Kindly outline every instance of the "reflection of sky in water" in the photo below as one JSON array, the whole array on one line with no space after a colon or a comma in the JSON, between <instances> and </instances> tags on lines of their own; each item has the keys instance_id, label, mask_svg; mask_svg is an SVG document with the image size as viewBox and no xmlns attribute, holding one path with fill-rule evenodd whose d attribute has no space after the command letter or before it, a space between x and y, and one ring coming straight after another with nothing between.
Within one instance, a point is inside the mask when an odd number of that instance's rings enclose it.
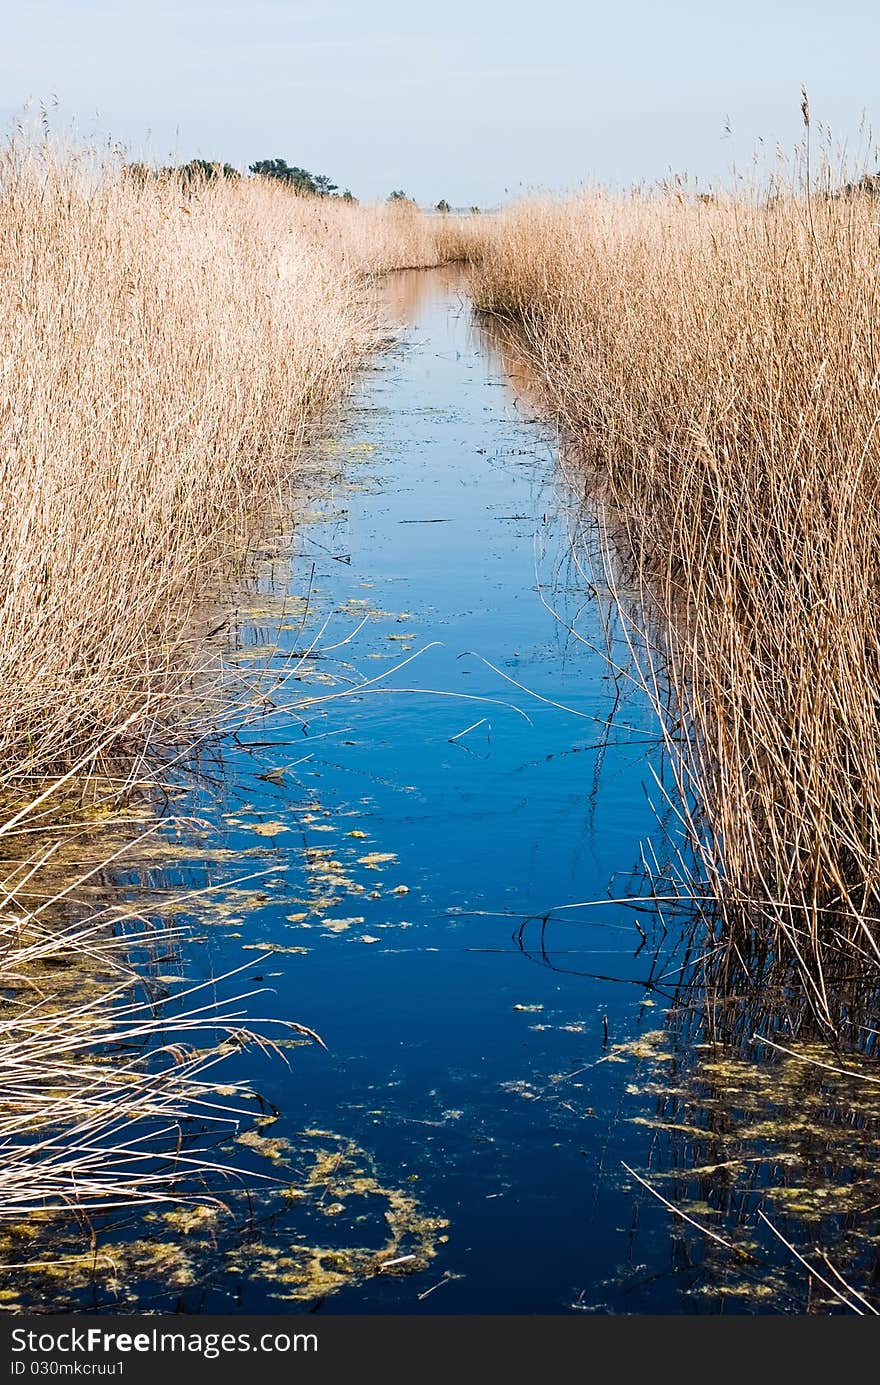
<instances>
[{"instance_id":1,"label":"reflection of sky in water","mask_svg":"<svg viewBox=\"0 0 880 1385\"><path fill-rule=\"evenodd\" d=\"M283 1111L273 1135L316 1125L347 1133L373 1152L387 1179L413 1181L426 1209L450 1219L449 1240L424 1276L378 1279L334 1297L333 1308L406 1307L447 1269L460 1276L424 1301L425 1310L561 1311L584 1289L590 1303L613 1292L596 1286L626 1260L631 1197L622 1190L618 1155L633 1145L632 1127L617 1123L621 1068L605 1063L554 1087L550 1079L601 1059L605 1016L613 1043L635 1032L651 960L626 910L612 906L562 915L542 933L540 918L556 905L604 898L614 877L624 893L643 838L657 826L644 789L653 723L646 705L625 697L602 759L598 748L617 693L603 658L570 636L539 599L538 579L577 617L579 634L602 645L602 626L594 605L558 590L568 578L566 518L553 464L552 441L506 387L501 367L474 332L467 309L440 277L410 276L396 285L409 330L356 391L337 453L350 481L333 501L339 517L303 530L291 589L301 594L316 563L312 626L335 610L322 644L347 635L362 609L389 613L369 621L350 644L312 667L338 676L342 659L371 679L425 646L435 645L386 681L401 692L371 692L316 709L303 732L287 727L288 744L228 758L227 847L270 850L286 865L283 882L265 888L271 902L241 911L242 922L213 932L203 957L216 972L247 959L240 948L267 941L308 951L262 958L256 972L278 989L262 1006L317 1028L331 1051L298 1050L291 1075L271 1064L260 1077L261 1091ZM310 754L278 784L255 776ZM255 838L253 822L289 827L289 831ZM247 739L283 740L278 721ZM566 709L554 708L507 682L503 674ZM656 1028L657 1009L641 1012L645 1028ZM307 690L318 697L334 689L319 681ZM266 1306L245 1291L245 1308ZM296 629L281 638L301 649Z\"/></svg>"}]
</instances>

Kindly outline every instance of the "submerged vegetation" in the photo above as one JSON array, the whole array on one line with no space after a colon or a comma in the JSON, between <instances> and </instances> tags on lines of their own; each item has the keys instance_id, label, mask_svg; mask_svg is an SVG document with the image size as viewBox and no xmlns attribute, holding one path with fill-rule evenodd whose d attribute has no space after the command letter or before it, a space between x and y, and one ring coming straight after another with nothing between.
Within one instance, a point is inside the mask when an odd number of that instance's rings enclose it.
<instances>
[{"instance_id":1,"label":"submerged vegetation","mask_svg":"<svg viewBox=\"0 0 880 1385\"><path fill-rule=\"evenodd\" d=\"M638 1077L627 1086L627 1119L653 1133L650 1164L641 1175L628 1168L638 1198L657 1199L666 1207L672 1222L672 1255L689 1267L689 1293L697 1303L742 1301L764 1311L790 1311L791 1269L800 1266L799 1312L849 1311L859 1315L880 1315L877 1182L880 1171L880 1097L875 1029L857 1035L855 1021L833 1043L815 1036L777 1037L785 1029L786 1001L769 986L759 995L750 994L748 975L737 990L712 966L682 990L654 1047L643 1042ZM645 1098L655 1102L653 1111L645 1111Z\"/></svg>"},{"instance_id":2,"label":"submerged vegetation","mask_svg":"<svg viewBox=\"0 0 880 1385\"><path fill-rule=\"evenodd\" d=\"M74 1310L86 1294L103 1309L132 1310L147 1303L157 1311L170 1311L190 1293L200 1296L208 1290L232 1304L244 1284L260 1284L279 1310L322 1301L326 1296L378 1277L409 1275L427 1269L446 1237L446 1220L426 1214L413 1190L382 1183L366 1151L332 1131L308 1128L294 1141L273 1139L270 1132L250 1132L239 1139L271 1176L262 1194L246 1196L232 1186L217 1196L196 1195L180 1205L150 1210L137 1218L92 1230L92 1244L82 1249L83 1237L59 1214L31 1214L27 1220L9 1220L0 1229L0 1311Z\"/></svg>"}]
</instances>

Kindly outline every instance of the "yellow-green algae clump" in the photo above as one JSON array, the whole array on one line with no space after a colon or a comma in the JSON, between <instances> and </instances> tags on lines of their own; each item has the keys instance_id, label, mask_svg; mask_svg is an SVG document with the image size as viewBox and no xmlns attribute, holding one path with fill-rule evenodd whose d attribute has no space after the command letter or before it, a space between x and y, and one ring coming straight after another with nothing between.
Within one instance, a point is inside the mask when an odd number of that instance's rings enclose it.
<instances>
[{"instance_id":1,"label":"yellow-green algae clump","mask_svg":"<svg viewBox=\"0 0 880 1385\"><path fill-rule=\"evenodd\" d=\"M57 1216L41 1216L0 1227L0 1255L7 1268L0 1278L0 1311L57 1311L75 1302L83 1290L98 1290L106 1307L161 1306L163 1292L200 1287L233 1294L238 1281L258 1282L278 1301L310 1301L380 1274L407 1275L425 1270L446 1238L447 1220L426 1213L412 1192L381 1180L368 1154L352 1140L329 1131L307 1130L296 1143L251 1130L237 1140L267 1160L277 1178L293 1172L290 1182L250 1200L250 1215L244 1210L242 1197L186 1202L164 1211L153 1211L138 1219L137 1235L127 1240L112 1223L82 1248L83 1232Z\"/></svg>"},{"instance_id":2,"label":"yellow-green algae clump","mask_svg":"<svg viewBox=\"0 0 880 1385\"><path fill-rule=\"evenodd\" d=\"M628 1119L655 1132L650 1168L641 1171L647 1182L679 1212L725 1240L727 1248L705 1235L701 1243L706 1280L692 1292L763 1300L775 1295L779 1304L791 1300L792 1272L806 1288L811 1277L788 1247L796 1247L818 1274L847 1291L840 1276L870 1298L876 1292L869 1286L880 1243L880 1088L875 1059L857 1052L842 1058L828 1045L815 1041L732 1052L719 1045L696 1044L689 1056L671 1053L672 1035L666 1043L631 1045L629 1053L640 1060L640 1078L627 1086L627 1095L641 1107ZM812 1278L812 1305L824 1310L843 1301ZM675 1223L675 1236L699 1244L700 1231L682 1220ZM744 1281L741 1260L752 1260L754 1268ZM645 1113L644 1097L653 1098L653 1111Z\"/></svg>"}]
</instances>

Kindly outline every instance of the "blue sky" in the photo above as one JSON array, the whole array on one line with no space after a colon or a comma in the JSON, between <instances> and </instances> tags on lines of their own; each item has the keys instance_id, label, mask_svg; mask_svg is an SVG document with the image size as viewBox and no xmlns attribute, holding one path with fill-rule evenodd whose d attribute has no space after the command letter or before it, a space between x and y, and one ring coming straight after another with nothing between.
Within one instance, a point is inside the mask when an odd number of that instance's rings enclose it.
<instances>
[{"instance_id":1,"label":"blue sky","mask_svg":"<svg viewBox=\"0 0 880 1385\"><path fill-rule=\"evenodd\" d=\"M880 127L876 58L880 45L880 8L874 3L730 0L723 4L625 2L601 4L554 0L528 5L515 0L369 1L359 4L304 0L214 0L133 0L1 0L0 117L8 127L25 103L58 102L50 121L90 139L117 139L135 153L165 161L196 156L225 159L243 168L255 158L280 156L348 185L361 197L378 197L399 186L422 202L493 205L532 188L568 188L594 179L621 186L683 170L706 183L723 177L734 162L748 168L755 149L791 148L801 138L800 86L807 84L814 116L856 149L862 115Z\"/></svg>"}]
</instances>

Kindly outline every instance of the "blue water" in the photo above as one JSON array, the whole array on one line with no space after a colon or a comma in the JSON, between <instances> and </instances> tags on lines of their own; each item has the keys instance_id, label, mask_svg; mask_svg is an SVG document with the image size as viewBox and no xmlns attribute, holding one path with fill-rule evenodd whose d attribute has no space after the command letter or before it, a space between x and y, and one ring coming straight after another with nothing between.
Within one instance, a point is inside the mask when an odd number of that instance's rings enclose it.
<instances>
[{"instance_id":1,"label":"blue water","mask_svg":"<svg viewBox=\"0 0 880 1385\"><path fill-rule=\"evenodd\" d=\"M231 987L269 989L245 1005L250 1013L308 1024L328 1045L292 1049L291 1064L250 1051L229 1061L231 1075L250 1078L278 1117L265 1133L299 1147L306 1129L323 1129L366 1150L383 1184L408 1189L426 1215L449 1221L434 1259L411 1273L358 1277L320 1300L321 1311L487 1312L662 1311L676 1305L689 1272L673 1262L665 1210L634 1190L620 1159L642 1169L650 1159L651 1131L631 1119L652 1106L635 1092L638 1061L620 1047L663 1024L667 972L674 977L674 944L653 916L608 900L632 891L644 840L658 836L654 774L662 772L653 716L644 698L615 681L603 652L613 608L600 587L592 593L570 557L571 496L560 480L554 440L471 315L454 274L398 275L384 292L393 342L359 382L331 440L311 444L324 493L295 535L293 558L265 570L230 644L232 666L295 667L285 656L317 639L319 652L275 698L277 710L226 742L220 776L188 805L208 823L164 872L167 888L199 887L275 866L277 873L216 893L224 911L191 911L196 938L182 958L186 977L200 979L254 962ZM302 1310L315 1303L279 1301L270 1279L244 1271L212 1275L180 1292L151 1287L151 1306L247 1312ZM341 1214L334 1228L342 1243L359 1233ZM295 1219L274 1226L273 1235L296 1237ZM317 880L320 850L336 863ZM292 617L277 615L286 589ZM257 944L303 950L260 953Z\"/></svg>"}]
</instances>

